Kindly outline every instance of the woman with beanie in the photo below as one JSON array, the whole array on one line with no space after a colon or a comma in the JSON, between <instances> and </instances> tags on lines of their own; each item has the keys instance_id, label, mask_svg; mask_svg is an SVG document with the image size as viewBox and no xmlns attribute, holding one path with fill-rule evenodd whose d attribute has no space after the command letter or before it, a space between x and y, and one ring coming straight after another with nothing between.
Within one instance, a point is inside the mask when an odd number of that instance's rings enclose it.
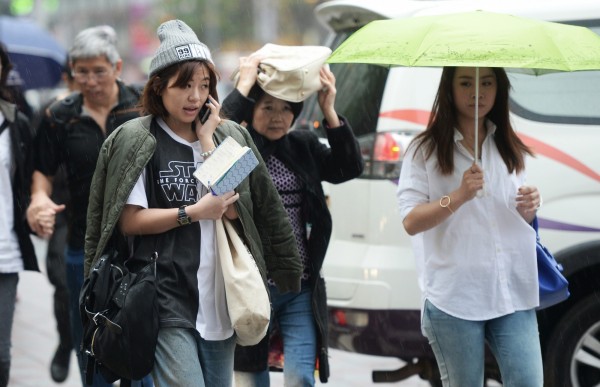
<instances>
[{"instance_id":1,"label":"woman with beanie","mask_svg":"<svg viewBox=\"0 0 600 387\"><path fill-rule=\"evenodd\" d=\"M223 102L223 111L235 122L247 122L247 127L263 158L283 202L294 231L294 235L303 264L302 286L299 294L283 294L280 284L272 281L273 273L269 273L269 286L273 308L271 331L276 327L283 341L284 355L284 383L286 387L311 386L315 384L314 369L318 362L320 380L325 383L329 377L327 331L327 311L325 285L321 270L332 229L332 224L321 182L342 183L360 175L364 167L359 147L347 120L336 113L334 106L336 91L334 74L326 67L321 68L319 76L321 88L318 92L318 103L324 115L323 123L327 134L330 147L324 146L313 132L302 130L291 131L292 125L302 110L303 102L292 102L272 96L269 92L282 96L281 90L262 89L257 82L259 64L264 58L264 51L240 59L239 78L236 87ZM237 347L235 363L237 385L263 387L269 386L268 357L269 337L254 347Z\"/></svg>"},{"instance_id":2,"label":"woman with beanie","mask_svg":"<svg viewBox=\"0 0 600 387\"><path fill-rule=\"evenodd\" d=\"M267 268L283 291L299 291L301 267L291 227L263 160L235 190L219 196L212 195L192 176L195 170L227 136L233 137L240 145L249 147L259 155L247 131L238 124L221 118L217 90L218 75L208 49L185 23L179 20L171 20L159 25L158 32L160 45L151 62L149 78L141 98L142 108L150 115L129 121L106 139L96 169L88 214L88 232L86 236L86 272L102 254L113 234L117 216L119 232L130 237L132 251L131 263L143 265L150 251L157 251L157 285L160 325L152 375L156 386L189 386L230 387L232 383L235 336L227 311L222 273L219 269L214 226L215 220L224 216L235 221L265 280ZM199 120L204 107L211 110L207 120Z\"/></svg>"}]
</instances>

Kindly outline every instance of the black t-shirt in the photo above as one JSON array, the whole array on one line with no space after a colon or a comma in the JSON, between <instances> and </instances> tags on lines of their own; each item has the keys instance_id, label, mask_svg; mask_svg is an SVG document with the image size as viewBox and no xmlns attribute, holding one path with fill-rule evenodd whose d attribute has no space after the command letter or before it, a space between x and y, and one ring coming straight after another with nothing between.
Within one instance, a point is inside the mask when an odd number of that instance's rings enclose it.
<instances>
[{"instance_id":1,"label":"black t-shirt","mask_svg":"<svg viewBox=\"0 0 600 387\"><path fill-rule=\"evenodd\" d=\"M55 176L60 166L65 165L71 202L68 214L68 246L74 249L83 249L84 243L87 211L91 182L101 146L105 139L105 135L94 119L82 112L83 98L80 93L75 93L51 105L48 110L46 118L42 120L38 129L35 142L35 169L48 176ZM139 116L138 102L139 98L139 89L118 82L119 86L119 102L109 113L106 123L106 135L110 134L119 126L129 120Z\"/></svg>"},{"instance_id":2,"label":"black t-shirt","mask_svg":"<svg viewBox=\"0 0 600 387\"><path fill-rule=\"evenodd\" d=\"M201 230L199 221L192 224L175 228L160 234L143 235L136 238L134 254L130 262L131 267L139 263L139 267L147 264L149 255L154 251L158 251L157 268L160 321L161 327L178 327L195 329L200 299L198 277L200 263L201 249L199 238ZM154 118L151 125L151 133L156 137L157 147L146 169L146 192L149 208L178 208L184 205L194 204L198 198L197 182L192 174L196 167L192 148L173 139L161 128Z\"/></svg>"}]
</instances>

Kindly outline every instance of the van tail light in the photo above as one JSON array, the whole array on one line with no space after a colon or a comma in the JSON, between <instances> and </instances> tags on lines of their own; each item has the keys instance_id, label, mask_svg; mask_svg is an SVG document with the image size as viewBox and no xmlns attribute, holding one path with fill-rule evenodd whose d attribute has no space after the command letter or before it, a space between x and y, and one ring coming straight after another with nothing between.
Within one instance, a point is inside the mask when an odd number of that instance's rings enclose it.
<instances>
[{"instance_id":1,"label":"van tail light","mask_svg":"<svg viewBox=\"0 0 600 387\"><path fill-rule=\"evenodd\" d=\"M344 311L338 309L334 309L332 313L332 322L337 325L344 327L347 326L347 321L346 316Z\"/></svg>"},{"instance_id":2,"label":"van tail light","mask_svg":"<svg viewBox=\"0 0 600 387\"><path fill-rule=\"evenodd\" d=\"M368 313L364 311L344 309L331 308L329 309L330 317L330 322L334 325L341 328L363 328L368 326L369 321L369 317Z\"/></svg>"},{"instance_id":3,"label":"van tail light","mask_svg":"<svg viewBox=\"0 0 600 387\"><path fill-rule=\"evenodd\" d=\"M367 179L376 179L397 180L399 177L402 159L410 142L418 132L413 131L389 131L391 132L372 133L358 138L361 149L362 156L365 163L365 169L360 178Z\"/></svg>"},{"instance_id":4,"label":"van tail light","mask_svg":"<svg viewBox=\"0 0 600 387\"><path fill-rule=\"evenodd\" d=\"M401 149L399 144L398 144L390 133L384 133L377 136L375 140L373 156L373 160L377 162L388 162L395 163L400 160L401 153Z\"/></svg>"}]
</instances>

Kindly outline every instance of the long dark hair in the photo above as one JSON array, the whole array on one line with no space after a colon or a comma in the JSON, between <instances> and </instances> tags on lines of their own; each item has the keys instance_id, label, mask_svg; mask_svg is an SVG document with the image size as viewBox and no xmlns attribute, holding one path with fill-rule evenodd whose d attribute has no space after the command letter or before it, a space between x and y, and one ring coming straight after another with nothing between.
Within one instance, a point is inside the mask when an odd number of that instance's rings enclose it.
<instances>
[{"instance_id":1,"label":"long dark hair","mask_svg":"<svg viewBox=\"0 0 600 387\"><path fill-rule=\"evenodd\" d=\"M0 63L2 68L0 74L0 98L7 100L12 101L12 95L10 91L6 85L8 78L10 72L13 67L9 57L8 52L4 44L0 43Z\"/></svg>"},{"instance_id":2,"label":"long dark hair","mask_svg":"<svg viewBox=\"0 0 600 387\"><path fill-rule=\"evenodd\" d=\"M450 175L454 170L454 129L459 124L453 99L453 83L456 67L444 67L428 124L426 130L419 134L413 143L418 148L425 147L425 157L428 158L436 151L440 172L444 175ZM534 155L532 150L523 143L517 135L510 122L509 115L509 97L510 83L504 68L492 68L497 80L497 92L494 105L486 117L496 125L497 129L494 135L494 140L501 156L510 173L515 172L521 172L525 167L524 154Z\"/></svg>"}]
</instances>

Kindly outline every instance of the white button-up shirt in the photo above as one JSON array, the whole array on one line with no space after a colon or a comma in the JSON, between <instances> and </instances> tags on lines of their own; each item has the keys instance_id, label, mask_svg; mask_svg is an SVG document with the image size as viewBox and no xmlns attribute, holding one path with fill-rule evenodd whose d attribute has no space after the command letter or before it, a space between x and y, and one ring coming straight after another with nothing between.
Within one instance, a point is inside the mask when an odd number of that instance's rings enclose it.
<instances>
[{"instance_id":1,"label":"white button-up shirt","mask_svg":"<svg viewBox=\"0 0 600 387\"><path fill-rule=\"evenodd\" d=\"M516 210L516 195L519 187L524 184L525 174L509 173L494 141L495 126L488 122L488 132L482 146L481 163L484 175L483 197L476 197L457 208L452 209L456 212L439 225L412 237L413 247L423 299L427 299L439 309L453 316L468 320L488 320L520 310L532 309L539 304L535 232ZM438 200L459 187L464 173L473 163L474 157L459 143L464 137L455 129L454 142L454 172L449 175L441 175L435 151L426 161L423 146L417 152L412 145L403 160L397 195L402 220L418 205Z\"/></svg>"}]
</instances>

